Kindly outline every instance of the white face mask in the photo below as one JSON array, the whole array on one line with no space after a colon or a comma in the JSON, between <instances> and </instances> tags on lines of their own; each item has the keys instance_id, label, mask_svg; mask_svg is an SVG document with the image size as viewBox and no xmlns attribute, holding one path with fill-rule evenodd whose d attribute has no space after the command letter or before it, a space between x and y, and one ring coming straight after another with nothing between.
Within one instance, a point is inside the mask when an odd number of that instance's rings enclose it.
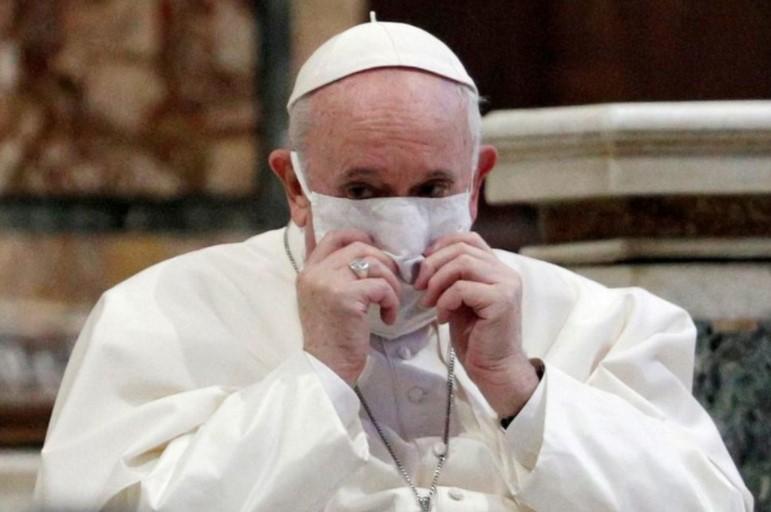
<instances>
[{"instance_id":1,"label":"white face mask","mask_svg":"<svg viewBox=\"0 0 771 512\"><path fill-rule=\"evenodd\" d=\"M441 198L393 197L356 200L319 194L309 189L297 153L291 152L292 163L301 186L312 207L314 234L316 243L331 230L356 229L365 232L373 238L375 246L383 251L397 263L401 282L400 306L396 322L392 325L385 324L380 317L379 306L373 305L368 312L371 332L390 340L414 331L428 324L436 318L435 308L422 308L420 301L425 292L416 290L412 285L416 278L424 257L423 253L432 242L444 235L468 231L471 227L469 191Z\"/></svg>"}]
</instances>

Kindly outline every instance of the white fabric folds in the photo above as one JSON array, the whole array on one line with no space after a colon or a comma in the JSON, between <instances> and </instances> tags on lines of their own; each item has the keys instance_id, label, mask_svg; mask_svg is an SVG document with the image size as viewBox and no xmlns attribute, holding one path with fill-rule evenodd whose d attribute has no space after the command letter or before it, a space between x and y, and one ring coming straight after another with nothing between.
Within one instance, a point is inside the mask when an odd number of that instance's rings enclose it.
<instances>
[{"instance_id":1,"label":"white fabric folds","mask_svg":"<svg viewBox=\"0 0 771 512\"><path fill-rule=\"evenodd\" d=\"M389 22L372 22L357 25L333 37L320 46L303 65L299 71L294 87L287 104L288 111L296 101L305 95L335 81L356 73L371 69L387 67L406 67L426 71L465 85L476 93L477 88L461 62L451 49L430 33L408 24Z\"/></svg>"},{"instance_id":2,"label":"white fabric folds","mask_svg":"<svg viewBox=\"0 0 771 512\"><path fill-rule=\"evenodd\" d=\"M282 248L282 229L238 243L210 248L160 263L106 292L92 313L76 345L59 394L43 452L36 492L37 503L52 509L176 512L376 512L416 510L415 501L361 410L351 389L304 353L296 303L295 274ZM437 511L573 511L577 512L750 511L753 503L710 418L690 394L695 331L685 312L638 289L608 289L562 269L506 252L496 254L520 273L523 285L523 334L526 353L546 361L546 372L537 394L505 432L476 388L459 367L457 400L448 458L438 488ZM441 432L432 418L442 418L447 328L440 328L439 339L420 333L384 344L375 340L362 383L364 392L419 486L427 486L436 461L432 448ZM292 226L290 244L297 255L302 253L302 233Z\"/></svg>"}]
</instances>

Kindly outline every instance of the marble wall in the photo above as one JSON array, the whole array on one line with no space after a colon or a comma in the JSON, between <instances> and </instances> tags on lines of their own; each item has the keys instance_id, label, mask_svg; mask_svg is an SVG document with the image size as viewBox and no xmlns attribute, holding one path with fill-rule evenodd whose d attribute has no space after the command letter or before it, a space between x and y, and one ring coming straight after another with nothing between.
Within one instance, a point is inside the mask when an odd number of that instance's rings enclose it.
<instances>
[{"instance_id":1,"label":"marble wall","mask_svg":"<svg viewBox=\"0 0 771 512\"><path fill-rule=\"evenodd\" d=\"M52 0L38 1L4 0L0 14L0 195L113 195L167 198L196 193L231 196L253 193L256 183L254 171L259 150L254 131L260 119L255 81L259 40L256 19L247 0L196 1L186 0Z\"/></svg>"},{"instance_id":2,"label":"marble wall","mask_svg":"<svg viewBox=\"0 0 771 512\"><path fill-rule=\"evenodd\" d=\"M261 22L250 0L2 0L0 8L0 445L39 444L68 350L88 310L104 290L157 261L216 242L247 238L251 226L243 207L258 194L261 114L259 88ZM206 198L202 206L189 198Z\"/></svg>"},{"instance_id":3,"label":"marble wall","mask_svg":"<svg viewBox=\"0 0 771 512\"><path fill-rule=\"evenodd\" d=\"M699 338L694 386L695 395L708 410L715 421L732 456L739 467L745 482L754 494L757 512L771 510L771 446L769 442L771 419L771 321L766 319L762 321L720 322L699 321L697 325Z\"/></svg>"},{"instance_id":4,"label":"marble wall","mask_svg":"<svg viewBox=\"0 0 771 512\"><path fill-rule=\"evenodd\" d=\"M272 59L278 72L288 73L327 37L364 19L366 3L360 0L307 0L286 3L227 0L1 0L0 5L0 446L35 446L41 443L51 405L71 346L88 312L103 291L158 261L211 244L246 239L266 226L260 166L264 165L268 132L274 144L279 138L264 107L262 98L281 98L288 76L271 81L261 62ZM290 15L290 32L284 25ZM287 32L286 40L274 35Z\"/></svg>"}]
</instances>

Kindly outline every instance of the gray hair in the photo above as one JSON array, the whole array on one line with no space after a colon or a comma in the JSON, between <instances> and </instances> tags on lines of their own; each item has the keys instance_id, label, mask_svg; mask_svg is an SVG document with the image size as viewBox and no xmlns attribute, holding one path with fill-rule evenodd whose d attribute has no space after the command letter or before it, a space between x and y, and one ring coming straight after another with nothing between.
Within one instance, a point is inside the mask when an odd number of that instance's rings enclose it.
<instances>
[{"instance_id":1,"label":"gray hair","mask_svg":"<svg viewBox=\"0 0 771 512\"><path fill-rule=\"evenodd\" d=\"M313 92L297 100L292 106L289 112L289 122L288 135L290 147L299 154L307 173L308 164L303 156L306 152L306 140L307 134L312 124L312 112L310 100L313 96ZM481 139L481 126L480 97L474 90L462 84L457 83L458 92L464 99L468 114L468 123L472 149L472 172L475 172L478 162Z\"/></svg>"}]
</instances>

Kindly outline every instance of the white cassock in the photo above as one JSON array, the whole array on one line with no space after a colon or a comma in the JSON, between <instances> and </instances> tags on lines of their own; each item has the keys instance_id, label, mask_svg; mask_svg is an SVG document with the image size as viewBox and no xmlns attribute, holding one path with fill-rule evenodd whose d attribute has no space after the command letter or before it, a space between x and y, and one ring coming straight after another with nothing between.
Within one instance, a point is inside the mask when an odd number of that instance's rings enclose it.
<instances>
[{"instance_id":1,"label":"white cassock","mask_svg":"<svg viewBox=\"0 0 771 512\"><path fill-rule=\"evenodd\" d=\"M296 512L415 511L420 509L350 387L303 349L295 292L295 273L283 249L281 229L235 244L205 249L158 264L103 294L76 344L59 394L43 452L36 492L38 504L54 507L154 511ZM434 511L751 511L753 502L708 415L690 394L695 332L687 313L639 289L608 289L556 266L497 250L498 257L518 271L523 281L523 338L528 355L544 359L547 368L537 391L506 431L476 387L457 364L457 392L447 462L441 474ZM429 487L445 420L448 329L427 328L390 342L373 336L371 355L358 385L402 462L421 488ZM297 260L304 254L300 230L290 228L290 244Z\"/></svg>"}]
</instances>

